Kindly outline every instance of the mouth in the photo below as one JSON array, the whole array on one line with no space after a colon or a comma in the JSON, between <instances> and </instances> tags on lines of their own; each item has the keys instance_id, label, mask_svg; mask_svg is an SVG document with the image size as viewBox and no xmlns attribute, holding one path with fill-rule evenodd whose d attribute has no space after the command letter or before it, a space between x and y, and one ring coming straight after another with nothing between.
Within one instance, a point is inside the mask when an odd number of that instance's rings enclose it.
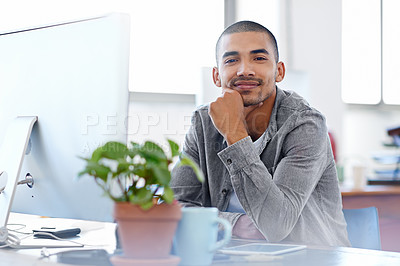
<instances>
[{"instance_id":1,"label":"mouth","mask_svg":"<svg viewBox=\"0 0 400 266\"><path fill-rule=\"evenodd\" d=\"M233 86L241 90L249 90L254 89L259 86L261 85L261 83L257 81L253 80L241 80L234 82Z\"/></svg>"}]
</instances>

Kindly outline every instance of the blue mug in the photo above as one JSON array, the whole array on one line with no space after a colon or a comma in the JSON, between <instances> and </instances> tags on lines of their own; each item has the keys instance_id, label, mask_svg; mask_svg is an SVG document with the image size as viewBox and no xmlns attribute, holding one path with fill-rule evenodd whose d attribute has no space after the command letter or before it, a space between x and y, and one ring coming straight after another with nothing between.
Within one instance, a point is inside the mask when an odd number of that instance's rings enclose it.
<instances>
[{"instance_id":1,"label":"blue mug","mask_svg":"<svg viewBox=\"0 0 400 266\"><path fill-rule=\"evenodd\" d=\"M182 208L182 217L178 225L174 239L172 253L180 257L181 260L179 265L185 266L206 265L211 265L215 251L221 248L231 240L231 224L226 220L218 217L218 208L210 208L190 207L188 208ZM224 236L222 240L217 241L218 229L218 222L224 227Z\"/></svg>"}]
</instances>

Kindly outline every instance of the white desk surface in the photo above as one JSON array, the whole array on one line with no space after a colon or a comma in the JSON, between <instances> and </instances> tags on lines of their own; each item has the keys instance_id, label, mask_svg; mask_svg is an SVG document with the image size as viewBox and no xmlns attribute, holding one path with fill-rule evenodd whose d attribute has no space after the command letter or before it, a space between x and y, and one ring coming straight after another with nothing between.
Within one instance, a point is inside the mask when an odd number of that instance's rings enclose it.
<instances>
[{"instance_id":1,"label":"white desk surface","mask_svg":"<svg viewBox=\"0 0 400 266\"><path fill-rule=\"evenodd\" d=\"M262 261L257 261L257 257L249 258L246 261L245 257L235 256L230 257L228 261L221 260L219 261L214 259L214 263L211 265L230 265L241 265L258 266L262 265L275 266L297 266L301 265L314 266L337 265L342 265L346 266L350 265L377 266L381 265L383 266L400 265L400 253L383 251L341 247L324 247L308 246L306 249L276 256L264 257ZM227 246L233 246L245 244L260 241L242 240L233 239ZM251 259L256 259L252 263Z\"/></svg>"},{"instance_id":2,"label":"white desk surface","mask_svg":"<svg viewBox=\"0 0 400 266\"><path fill-rule=\"evenodd\" d=\"M47 248L50 254L73 249L104 249L111 254L114 252L116 244L115 235L115 230L116 224L112 223L92 221L58 218L50 218L33 215L15 213L11 213L8 222L8 229L18 229L17 231L28 233L32 233L32 229L37 229L43 227L54 227L58 228L63 227L78 227L82 230L78 237L70 239L85 246L84 247L70 248ZM43 265L47 265L50 261L53 266L56 261L56 256L51 256L47 258L38 259L41 257L41 248L36 249L14 249L0 250L0 266L5 265ZM21 257L21 264L9 263L4 264L3 257L13 261ZM25 237L25 235L17 234L21 238ZM29 257L30 264L26 261ZM27 227L21 228L23 225Z\"/></svg>"},{"instance_id":3,"label":"white desk surface","mask_svg":"<svg viewBox=\"0 0 400 266\"><path fill-rule=\"evenodd\" d=\"M242 256L220 257L220 260L214 260L213 265L290 265L309 265L313 266L330 265L382 265L386 266L391 265L400 265L400 253L394 252L379 251L362 249L334 247L312 247L310 246L303 250L278 256L264 257L262 261L249 261L250 258ZM9 224L23 224L27 226L23 231L27 232L33 228L45 226L75 226L80 227L82 231L79 237L73 240L86 245L84 246L89 249L100 248L107 250L111 255L114 251L115 247L115 224L113 223L54 218L42 218L38 216L22 214L12 213L9 219ZM39 259L41 249L12 249L0 250L0 266L5 265L61 265L56 262L56 255L46 259ZM254 242L257 241L239 240L235 239L230 242L228 246L231 246ZM57 249L49 249L50 254L67 249L55 248Z\"/></svg>"}]
</instances>

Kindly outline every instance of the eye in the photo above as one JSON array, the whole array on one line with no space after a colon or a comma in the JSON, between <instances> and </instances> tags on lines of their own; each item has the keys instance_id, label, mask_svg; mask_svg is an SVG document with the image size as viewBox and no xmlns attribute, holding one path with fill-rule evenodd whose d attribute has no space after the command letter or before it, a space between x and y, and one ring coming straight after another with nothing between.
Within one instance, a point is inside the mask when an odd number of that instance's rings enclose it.
<instances>
[{"instance_id":1,"label":"eye","mask_svg":"<svg viewBox=\"0 0 400 266\"><path fill-rule=\"evenodd\" d=\"M256 57L255 56L255 61L260 61L267 60L267 58L260 56Z\"/></svg>"},{"instance_id":2,"label":"eye","mask_svg":"<svg viewBox=\"0 0 400 266\"><path fill-rule=\"evenodd\" d=\"M228 59L224 61L224 64L229 64L233 63L237 61L237 59Z\"/></svg>"}]
</instances>

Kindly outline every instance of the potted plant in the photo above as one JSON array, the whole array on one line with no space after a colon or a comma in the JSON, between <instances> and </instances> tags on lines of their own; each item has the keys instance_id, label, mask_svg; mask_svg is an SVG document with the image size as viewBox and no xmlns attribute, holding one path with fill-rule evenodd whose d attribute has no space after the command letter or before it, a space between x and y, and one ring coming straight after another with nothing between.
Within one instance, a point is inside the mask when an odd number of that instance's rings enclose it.
<instances>
[{"instance_id":1,"label":"potted plant","mask_svg":"<svg viewBox=\"0 0 400 266\"><path fill-rule=\"evenodd\" d=\"M118 224L118 231L125 257L139 259L161 259L169 257L173 238L181 213L180 206L174 198L174 194L169 185L171 177L171 167L174 160L179 154L179 147L175 142L168 140L170 151L168 156L160 146L153 142L147 141L142 144L131 142L129 146L119 142L108 142L94 151L90 158L83 158L86 162L85 169L79 173L79 176L86 175L92 176L97 184L103 189L104 193L114 201L114 217ZM192 167L199 180L203 181L204 177L196 164L186 156L181 155L177 167L184 165Z\"/></svg>"}]
</instances>

